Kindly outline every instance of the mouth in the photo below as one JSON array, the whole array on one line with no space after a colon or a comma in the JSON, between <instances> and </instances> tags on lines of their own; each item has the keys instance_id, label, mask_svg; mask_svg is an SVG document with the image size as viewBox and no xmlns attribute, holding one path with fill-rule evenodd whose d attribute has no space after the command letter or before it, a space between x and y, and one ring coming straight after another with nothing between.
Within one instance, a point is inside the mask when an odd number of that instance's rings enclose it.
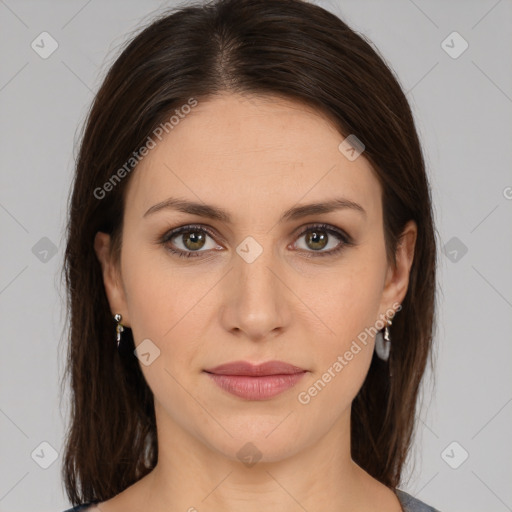
<instances>
[{"instance_id":1,"label":"mouth","mask_svg":"<svg viewBox=\"0 0 512 512\"><path fill-rule=\"evenodd\" d=\"M280 361L270 361L257 365L244 361L236 361L217 366L203 371L222 389L245 400L266 400L278 395L296 385L308 370Z\"/></svg>"},{"instance_id":2,"label":"mouth","mask_svg":"<svg viewBox=\"0 0 512 512\"><path fill-rule=\"evenodd\" d=\"M226 363L203 371L209 373L219 375L255 376L291 375L307 371L302 368L280 361L270 361L259 364L256 365L246 361L233 361L235 362Z\"/></svg>"}]
</instances>

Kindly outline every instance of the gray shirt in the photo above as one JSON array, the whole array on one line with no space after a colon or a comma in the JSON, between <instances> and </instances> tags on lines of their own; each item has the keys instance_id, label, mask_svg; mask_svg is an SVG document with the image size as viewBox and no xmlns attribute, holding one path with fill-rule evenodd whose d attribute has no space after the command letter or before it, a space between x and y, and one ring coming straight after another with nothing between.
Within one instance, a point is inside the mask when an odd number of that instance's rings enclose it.
<instances>
[{"instance_id":1,"label":"gray shirt","mask_svg":"<svg viewBox=\"0 0 512 512\"><path fill-rule=\"evenodd\" d=\"M405 492L398 489L396 489L396 493L399 500L403 508L404 512L439 512L438 510L432 507L417 499Z\"/></svg>"}]
</instances>

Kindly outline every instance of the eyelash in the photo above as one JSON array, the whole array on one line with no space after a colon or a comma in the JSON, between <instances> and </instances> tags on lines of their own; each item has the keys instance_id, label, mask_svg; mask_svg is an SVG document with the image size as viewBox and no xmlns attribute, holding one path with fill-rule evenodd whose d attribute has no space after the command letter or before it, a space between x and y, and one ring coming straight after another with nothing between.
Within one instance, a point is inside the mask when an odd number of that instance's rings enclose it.
<instances>
[{"instance_id":1,"label":"eyelash","mask_svg":"<svg viewBox=\"0 0 512 512\"><path fill-rule=\"evenodd\" d=\"M178 249L174 249L167 243L172 239L184 232L196 231L208 234L211 238L215 238L214 233L204 226L192 224L180 227L176 229L166 232L159 241L169 252L181 258L201 257L201 254L209 251L185 251ZM305 251L312 254L305 257L321 257L337 255L343 248L355 245L350 236L337 228L329 225L320 223L307 226L296 238L299 238L316 229L323 230L330 234L334 235L342 241L336 248L329 251L316 252L314 251Z\"/></svg>"}]
</instances>

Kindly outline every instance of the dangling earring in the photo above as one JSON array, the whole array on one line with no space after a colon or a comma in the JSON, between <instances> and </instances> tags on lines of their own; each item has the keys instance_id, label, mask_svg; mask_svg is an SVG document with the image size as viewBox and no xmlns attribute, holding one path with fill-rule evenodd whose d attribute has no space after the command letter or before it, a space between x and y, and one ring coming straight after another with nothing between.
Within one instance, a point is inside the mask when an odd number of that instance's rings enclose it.
<instances>
[{"instance_id":1,"label":"dangling earring","mask_svg":"<svg viewBox=\"0 0 512 512\"><path fill-rule=\"evenodd\" d=\"M392 321L387 319L387 323L384 329L384 335L381 330L376 334L375 339L375 350L379 358L385 361L388 361L390 353L391 347L391 342L389 330L388 326L392 325Z\"/></svg>"},{"instance_id":2,"label":"dangling earring","mask_svg":"<svg viewBox=\"0 0 512 512\"><path fill-rule=\"evenodd\" d=\"M117 322L116 329L116 338L118 351L120 346L121 338L121 334L124 330L123 326L120 322L122 318L122 314L115 314L113 319Z\"/></svg>"}]
</instances>

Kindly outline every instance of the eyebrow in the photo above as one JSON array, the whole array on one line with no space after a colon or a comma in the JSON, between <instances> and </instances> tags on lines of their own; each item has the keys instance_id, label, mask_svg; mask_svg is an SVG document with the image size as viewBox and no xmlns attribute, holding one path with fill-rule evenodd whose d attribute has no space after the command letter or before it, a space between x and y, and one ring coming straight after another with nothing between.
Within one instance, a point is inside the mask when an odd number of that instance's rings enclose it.
<instances>
[{"instance_id":1,"label":"eyebrow","mask_svg":"<svg viewBox=\"0 0 512 512\"><path fill-rule=\"evenodd\" d=\"M165 209L170 209L219 221L228 224L232 223L231 215L225 209L211 205L191 201L177 198L169 198L152 206L144 213L143 217ZM311 215L327 213L343 209L347 209L359 212L366 218L366 211L361 205L346 198L339 197L327 201L292 207L284 212L278 222L293 221Z\"/></svg>"}]
</instances>

